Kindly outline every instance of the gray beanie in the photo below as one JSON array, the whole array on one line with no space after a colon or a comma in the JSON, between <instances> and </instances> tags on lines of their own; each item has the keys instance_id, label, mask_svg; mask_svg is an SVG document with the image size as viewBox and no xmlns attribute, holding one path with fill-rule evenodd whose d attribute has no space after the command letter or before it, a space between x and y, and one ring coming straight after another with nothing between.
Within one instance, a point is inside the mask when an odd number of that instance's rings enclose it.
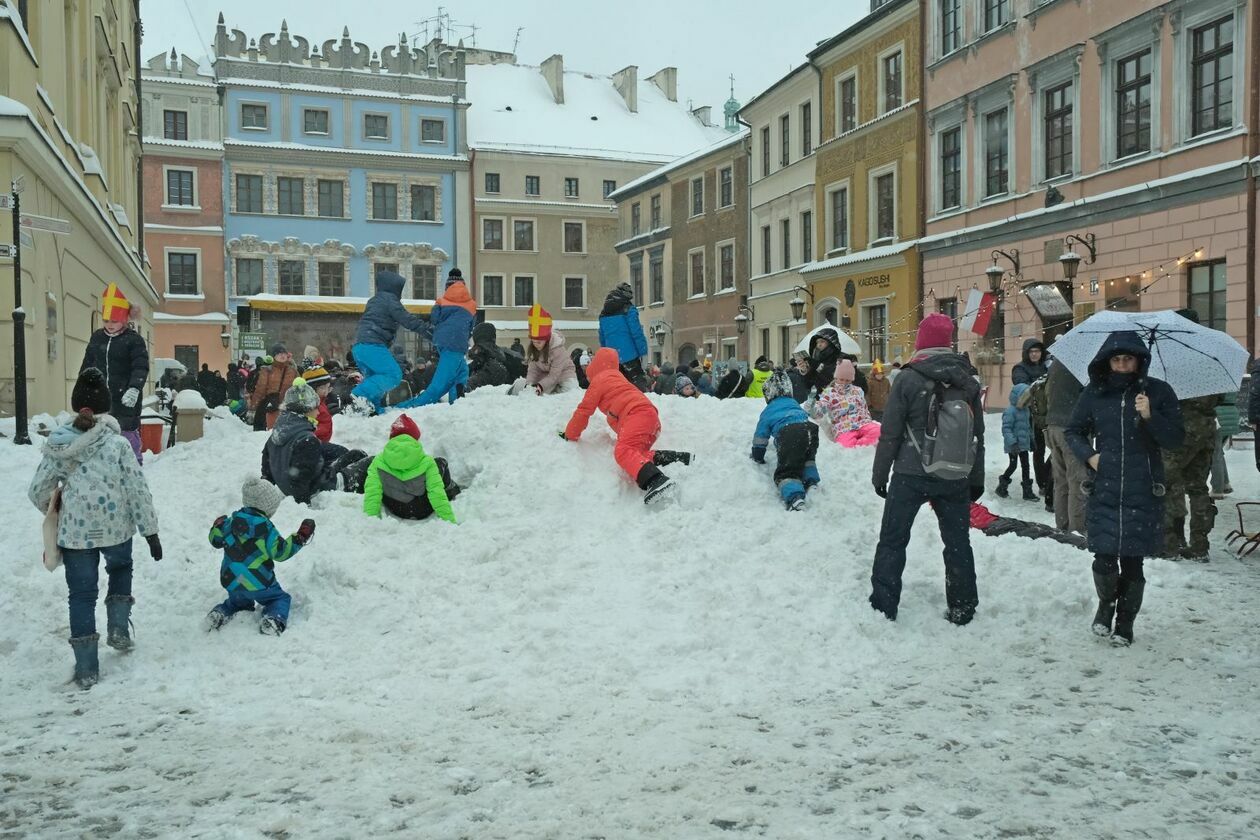
<instances>
[{"instance_id":1,"label":"gray beanie","mask_svg":"<svg viewBox=\"0 0 1260 840\"><path fill-rule=\"evenodd\" d=\"M288 411L305 415L315 411L321 399L311 386L303 378L297 377L286 393L284 399L283 408Z\"/></svg>"},{"instance_id":2,"label":"gray beanie","mask_svg":"<svg viewBox=\"0 0 1260 840\"><path fill-rule=\"evenodd\" d=\"M273 517L285 495L277 486L261 478L250 478L242 485L242 505L262 511L269 518Z\"/></svg>"}]
</instances>

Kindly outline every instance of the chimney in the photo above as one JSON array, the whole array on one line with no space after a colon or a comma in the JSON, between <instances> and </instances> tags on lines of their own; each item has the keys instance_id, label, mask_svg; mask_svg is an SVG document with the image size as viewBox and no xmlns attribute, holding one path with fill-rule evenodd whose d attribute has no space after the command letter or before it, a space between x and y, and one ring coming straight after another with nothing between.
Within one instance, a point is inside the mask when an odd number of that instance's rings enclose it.
<instances>
[{"instance_id":1,"label":"chimney","mask_svg":"<svg viewBox=\"0 0 1260 840\"><path fill-rule=\"evenodd\" d=\"M691 111L692 115L704 126L711 126L710 118L711 114L711 107L706 105L701 107L695 108Z\"/></svg>"},{"instance_id":2,"label":"chimney","mask_svg":"<svg viewBox=\"0 0 1260 840\"><path fill-rule=\"evenodd\" d=\"M614 87L621 96L630 112L637 113L637 93L638 87L637 66L630 65L615 73L612 77Z\"/></svg>"},{"instance_id":3,"label":"chimney","mask_svg":"<svg viewBox=\"0 0 1260 840\"><path fill-rule=\"evenodd\" d=\"M649 78L665 95L670 102L677 102L677 68L673 67L665 67Z\"/></svg>"},{"instance_id":4,"label":"chimney","mask_svg":"<svg viewBox=\"0 0 1260 840\"><path fill-rule=\"evenodd\" d=\"M553 54L541 64L540 70L551 91L556 104L564 104L563 78L563 57L559 54Z\"/></svg>"}]
</instances>

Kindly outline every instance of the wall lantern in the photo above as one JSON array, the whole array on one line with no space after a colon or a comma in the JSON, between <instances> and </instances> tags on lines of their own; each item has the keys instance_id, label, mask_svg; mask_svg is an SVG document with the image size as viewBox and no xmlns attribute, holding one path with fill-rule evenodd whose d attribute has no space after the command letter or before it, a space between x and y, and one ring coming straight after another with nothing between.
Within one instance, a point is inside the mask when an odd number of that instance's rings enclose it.
<instances>
[{"instance_id":1,"label":"wall lantern","mask_svg":"<svg viewBox=\"0 0 1260 840\"><path fill-rule=\"evenodd\" d=\"M1088 250L1089 255L1085 262L1092 265L1096 259L1096 239L1094 234L1088 232L1083 238L1075 235L1069 235L1065 238L1064 243L1067 249L1059 258L1063 271L1064 278L1068 281L1073 281L1077 276L1079 266L1083 257L1073 249L1072 242L1078 243Z\"/></svg>"}]
</instances>

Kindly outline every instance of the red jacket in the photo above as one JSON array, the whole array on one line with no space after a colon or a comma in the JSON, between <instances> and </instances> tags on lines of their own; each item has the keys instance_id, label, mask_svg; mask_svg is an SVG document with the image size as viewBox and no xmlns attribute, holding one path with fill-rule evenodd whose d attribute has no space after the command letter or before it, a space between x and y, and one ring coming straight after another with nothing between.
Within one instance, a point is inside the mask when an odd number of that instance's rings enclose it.
<instances>
[{"instance_id":1,"label":"red jacket","mask_svg":"<svg viewBox=\"0 0 1260 840\"><path fill-rule=\"evenodd\" d=\"M609 425L614 431L618 430L621 418L638 411L649 411L656 415L655 406L620 371L617 350L610 348L600 348L586 370L590 385L566 427L565 438L574 441L579 439L587 426L591 416L597 408L605 415Z\"/></svg>"},{"instance_id":2,"label":"red jacket","mask_svg":"<svg viewBox=\"0 0 1260 840\"><path fill-rule=\"evenodd\" d=\"M321 399L317 409L317 415L316 426L314 434L321 442L326 443L330 442L333 431L333 425L332 416L327 407L323 399Z\"/></svg>"}]
</instances>

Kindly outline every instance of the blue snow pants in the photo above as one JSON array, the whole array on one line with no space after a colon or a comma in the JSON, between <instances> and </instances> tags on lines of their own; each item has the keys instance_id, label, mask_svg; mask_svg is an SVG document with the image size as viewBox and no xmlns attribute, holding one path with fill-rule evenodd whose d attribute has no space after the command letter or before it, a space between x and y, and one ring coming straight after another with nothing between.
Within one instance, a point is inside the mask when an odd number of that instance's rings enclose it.
<instances>
[{"instance_id":1,"label":"blue snow pants","mask_svg":"<svg viewBox=\"0 0 1260 840\"><path fill-rule=\"evenodd\" d=\"M363 375L363 381L353 389L352 396L366 398L380 413L384 396L401 383L402 371L389 348L383 345L362 343L353 345L352 351L356 365Z\"/></svg>"},{"instance_id":2,"label":"blue snow pants","mask_svg":"<svg viewBox=\"0 0 1260 840\"><path fill-rule=\"evenodd\" d=\"M468 365L464 354L454 351L442 350L430 384L420 395L400 404L396 408L407 409L437 403L443 395L448 395L450 403L454 403L459 397L462 390L467 384L469 376Z\"/></svg>"},{"instance_id":3,"label":"blue snow pants","mask_svg":"<svg viewBox=\"0 0 1260 840\"><path fill-rule=\"evenodd\" d=\"M274 617L287 624L291 602L291 596L281 588L277 581L260 590L250 591L239 587L228 591L227 599L214 609L229 617L240 611L253 611L255 603L262 605L264 617Z\"/></svg>"}]
</instances>

